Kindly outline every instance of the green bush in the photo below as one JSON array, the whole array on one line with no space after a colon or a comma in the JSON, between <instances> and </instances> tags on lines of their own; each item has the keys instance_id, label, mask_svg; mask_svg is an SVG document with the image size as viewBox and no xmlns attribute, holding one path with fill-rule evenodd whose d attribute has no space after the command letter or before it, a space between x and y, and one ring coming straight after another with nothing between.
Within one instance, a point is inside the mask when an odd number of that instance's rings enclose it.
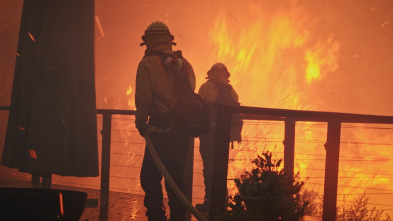
<instances>
[{"instance_id":1,"label":"green bush","mask_svg":"<svg viewBox=\"0 0 393 221\"><path fill-rule=\"evenodd\" d=\"M300 193L304 185L304 181L299 181L299 173L292 177L287 176L280 167L282 160L273 160L271 152L267 151L259 155L252 161L256 167L249 172L245 172L239 179L234 179L239 192L234 197L230 197L228 204L229 210L216 216L214 220L221 221L229 221L233 220L240 221L244 220L251 221L260 221L267 220L271 221L282 220L294 221L301 220L309 203L304 200Z\"/></svg>"}]
</instances>

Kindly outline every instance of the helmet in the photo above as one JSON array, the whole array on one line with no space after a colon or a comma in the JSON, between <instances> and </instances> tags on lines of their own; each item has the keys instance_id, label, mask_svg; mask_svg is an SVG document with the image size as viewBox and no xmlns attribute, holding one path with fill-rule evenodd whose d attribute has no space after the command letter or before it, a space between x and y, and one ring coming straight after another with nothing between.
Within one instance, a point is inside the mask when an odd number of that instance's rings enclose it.
<instances>
[{"instance_id":1,"label":"helmet","mask_svg":"<svg viewBox=\"0 0 393 221\"><path fill-rule=\"evenodd\" d=\"M157 34L167 34L172 42L174 39L174 37L170 32L168 27L165 23L158 21L154 21L156 22L152 22L147 28L144 33L145 33L142 37L143 43L141 43L141 47L143 45L145 45L146 39L149 36ZM173 41L172 44L177 45Z\"/></svg>"},{"instance_id":2,"label":"helmet","mask_svg":"<svg viewBox=\"0 0 393 221\"><path fill-rule=\"evenodd\" d=\"M220 74L222 74L227 78L231 77L230 76L230 74L227 69L227 68L224 64L219 62L220 63L215 63L207 73L209 79L210 77L211 79L212 75Z\"/></svg>"}]
</instances>

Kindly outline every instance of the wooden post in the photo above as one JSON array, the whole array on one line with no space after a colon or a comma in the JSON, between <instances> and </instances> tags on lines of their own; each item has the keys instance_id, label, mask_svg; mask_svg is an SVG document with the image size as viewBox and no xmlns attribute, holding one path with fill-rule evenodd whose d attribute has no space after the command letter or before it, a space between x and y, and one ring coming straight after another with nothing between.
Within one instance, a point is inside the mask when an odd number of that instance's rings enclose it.
<instances>
[{"instance_id":1,"label":"wooden post","mask_svg":"<svg viewBox=\"0 0 393 221\"><path fill-rule=\"evenodd\" d=\"M103 113L103 125L101 133L102 133L102 153L101 160L101 184L100 201L100 205L99 220L101 221L108 220L108 215L109 193L109 188L110 166L110 155L111 133L111 119L112 115L109 113Z\"/></svg>"},{"instance_id":2,"label":"wooden post","mask_svg":"<svg viewBox=\"0 0 393 221\"><path fill-rule=\"evenodd\" d=\"M194 138L191 137L189 143L189 151L187 156L186 161L183 178L185 186L185 195L191 203L192 201L193 179L193 169L194 163L193 165L194 159ZM191 220L191 215L190 211L188 211L187 216L187 220Z\"/></svg>"},{"instance_id":3,"label":"wooden post","mask_svg":"<svg viewBox=\"0 0 393 221\"><path fill-rule=\"evenodd\" d=\"M335 221L336 217L337 192L338 181L339 161L340 138L341 128L341 122L337 121L328 121L327 141L325 145L326 151L325 174L324 192L323 207L323 214L322 221Z\"/></svg>"},{"instance_id":4,"label":"wooden post","mask_svg":"<svg viewBox=\"0 0 393 221\"><path fill-rule=\"evenodd\" d=\"M294 167L295 147L295 121L293 120L288 119L286 120L285 121L285 137L283 142L284 146L284 173L289 176L292 177L294 176Z\"/></svg>"},{"instance_id":5,"label":"wooden post","mask_svg":"<svg viewBox=\"0 0 393 221\"><path fill-rule=\"evenodd\" d=\"M209 220L213 220L215 213L226 209L227 191L227 179L228 167L229 149L230 133L232 113L231 111L222 107L218 107L217 111L217 115L215 143L214 155L213 156L214 160L213 164L212 185L211 202L210 209Z\"/></svg>"}]
</instances>

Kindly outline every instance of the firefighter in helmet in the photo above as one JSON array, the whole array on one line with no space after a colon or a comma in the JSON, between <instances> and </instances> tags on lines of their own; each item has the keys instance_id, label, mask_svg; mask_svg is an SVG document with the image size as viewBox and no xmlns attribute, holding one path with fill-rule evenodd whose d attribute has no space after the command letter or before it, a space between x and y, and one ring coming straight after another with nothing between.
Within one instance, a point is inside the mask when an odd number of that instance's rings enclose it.
<instances>
[{"instance_id":1,"label":"firefighter in helmet","mask_svg":"<svg viewBox=\"0 0 393 221\"><path fill-rule=\"evenodd\" d=\"M201 204L197 204L196 207L199 211L207 213L209 212L210 204L213 166L215 133L216 129L216 115L217 111L213 104L239 105L238 99L238 95L230 83L229 78L230 74L226 66L222 63L215 63L207 73L207 80L200 88L198 94L208 103L210 111L211 124L209 132L200 136L200 152L203 162L203 173L205 188L205 193L204 202ZM236 119L232 119L231 134L230 142L234 141L241 142L241 136L242 120Z\"/></svg>"},{"instance_id":2,"label":"firefighter in helmet","mask_svg":"<svg viewBox=\"0 0 393 221\"><path fill-rule=\"evenodd\" d=\"M177 44L173 43L174 37L170 32L166 24L157 21L150 24L142 37L143 42L141 46L146 45L145 55L139 64L136 77L135 106L136 104L135 124L141 136L145 136L147 126L150 125L160 128L167 132L161 133L152 132L149 136L163 164L179 188L184 191L183 173L184 171L185 160L188 150L189 137L172 128L172 117L169 111L177 104L177 96L175 81L165 66L168 60L163 61L161 55L173 55L172 46ZM161 182L162 176L154 163L149 152L146 147L140 175L141 185L145 193L144 204L147 210L146 215L149 221L151 220L158 221L167 220L163 203L163 196ZM165 187L169 198L170 218L171 221L186 221L186 209L177 198L172 190L166 183ZM190 77L190 84L193 90L195 89L195 74L191 66L187 70ZM181 68L184 64L178 59L172 57L170 64L176 68Z\"/></svg>"}]
</instances>

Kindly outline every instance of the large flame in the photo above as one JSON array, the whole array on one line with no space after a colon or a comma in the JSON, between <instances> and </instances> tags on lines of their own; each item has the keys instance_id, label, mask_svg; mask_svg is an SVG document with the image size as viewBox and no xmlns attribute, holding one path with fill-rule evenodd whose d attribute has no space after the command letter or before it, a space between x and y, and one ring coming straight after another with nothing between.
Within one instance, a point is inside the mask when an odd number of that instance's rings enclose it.
<instances>
[{"instance_id":1,"label":"large flame","mask_svg":"<svg viewBox=\"0 0 393 221\"><path fill-rule=\"evenodd\" d=\"M294 51L304 53L308 50L304 45L309 41L309 31L301 27L300 19L292 17L299 14L283 11L264 17L260 15L256 19L249 21L238 27L231 28L226 20L228 16L223 9L216 17L213 28L210 33L212 40L215 44L216 59L226 64L231 72L231 81L240 96L240 100L243 104L251 106L273 106L294 109L303 109L301 84L298 84L299 78L305 69L305 61L291 59ZM263 142L267 135L276 142L282 138L282 131L269 124L262 126L252 122L246 122L243 132L244 142L236 147L240 152L231 152L231 158L241 159L233 162L228 176L232 178L237 176L245 170L250 169L251 165L243 160L255 158L257 152L275 145L275 152L281 152L278 156L282 157L282 144L270 143ZM229 182L229 189L235 192L234 183ZM263 15L263 11L253 7L253 11ZM321 51L329 48L320 46L316 51ZM302 167L306 167L305 163Z\"/></svg>"},{"instance_id":2,"label":"large flame","mask_svg":"<svg viewBox=\"0 0 393 221\"><path fill-rule=\"evenodd\" d=\"M307 60L306 77L306 81L309 85L314 81L320 80L329 73L330 73L338 69L339 66L337 62L339 49L340 47L339 43L330 38L323 42L318 42L315 46L310 49L306 50L305 57L306 62Z\"/></svg>"},{"instance_id":3,"label":"large flame","mask_svg":"<svg viewBox=\"0 0 393 221\"><path fill-rule=\"evenodd\" d=\"M209 34L215 46L214 50L216 59L227 65L231 73L231 82L238 93L242 104L250 106L259 106L295 109L317 109L310 101L314 99L313 94L309 89L315 82L322 82L330 75L334 74L340 67L338 62L341 46L339 42L331 35L324 38L312 38L310 29L306 21L307 16L302 9L293 5L287 10L281 9L272 13L268 13L261 7L254 7L247 13L252 19L243 21L237 17L235 22L231 22L231 15L222 9L215 19L214 25ZM243 130L244 142L236 146L237 151L230 151L230 157L237 160L230 161L229 178L237 177L246 170L250 169L252 165L247 159L253 159L264 149L269 149L277 153L277 157L283 158L283 123L271 122L264 123L251 121L247 121ZM323 185L325 154L324 145L326 141L326 124L306 123L298 123L296 138L296 168L301 174L303 178L316 177L309 180L307 188L323 195ZM364 177L359 171L368 171L362 166L349 166L344 163L340 170L340 176L347 177L354 177L354 179L340 179L340 186L364 186L387 185L391 179L387 178L376 179ZM353 189L339 187L339 197L346 194L348 199L356 199L357 195L348 195ZM344 157L353 154L343 143L342 148ZM234 183L229 181L228 185L229 191L232 195L236 190ZM360 193L365 188L359 188L356 193ZM360 138L352 133L354 140Z\"/></svg>"},{"instance_id":4,"label":"large flame","mask_svg":"<svg viewBox=\"0 0 393 221\"><path fill-rule=\"evenodd\" d=\"M216 47L214 50L216 59L226 64L231 72L231 82L237 89L239 93L241 102L246 105L257 106L271 106L295 109L299 109L302 93L297 83L299 75L304 72L304 64L300 65L292 56L295 56L294 52L300 51L304 53L303 47L309 38L309 30L300 28L301 24L298 19L292 18L297 14L284 11L264 16L262 9L258 14L257 8L252 8L251 14L255 13L255 19L251 20L240 21L241 25L235 26L228 23L227 15L223 9L216 17L213 28L210 32L210 36Z\"/></svg>"}]
</instances>

